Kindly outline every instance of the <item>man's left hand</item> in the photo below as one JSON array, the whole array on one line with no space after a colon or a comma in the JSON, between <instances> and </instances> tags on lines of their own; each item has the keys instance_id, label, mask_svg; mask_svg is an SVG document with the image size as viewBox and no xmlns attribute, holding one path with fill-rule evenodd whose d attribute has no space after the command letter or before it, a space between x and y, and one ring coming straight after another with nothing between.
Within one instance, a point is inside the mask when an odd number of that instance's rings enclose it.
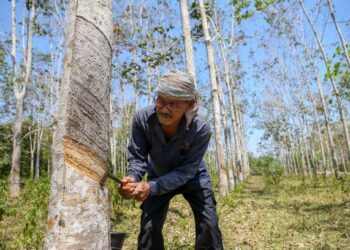
<instances>
[{"instance_id":1,"label":"man's left hand","mask_svg":"<svg viewBox=\"0 0 350 250\"><path fill-rule=\"evenodd\" d=\"M147 199L151 192L151 189L149 183L145 182L138 182L133 184L135 184L135 193L136 193L133 197L135 200L140 201L145 201L143 200Z\"/></svg>"}]
</instances>

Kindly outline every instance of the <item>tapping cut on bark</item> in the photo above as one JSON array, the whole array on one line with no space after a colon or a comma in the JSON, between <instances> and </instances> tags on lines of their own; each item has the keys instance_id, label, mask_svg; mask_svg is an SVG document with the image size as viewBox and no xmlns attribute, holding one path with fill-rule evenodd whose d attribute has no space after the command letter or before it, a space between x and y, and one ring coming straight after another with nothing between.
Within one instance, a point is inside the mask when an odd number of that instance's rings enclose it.
<instances>
[{"instance_id":1,"label":"tapping cut on bark","mask_svg":"<svg viewBox=\"0 0 350 250\"><path fill-rule=\"evenodd\" d=\"M83 175L89 177L94 180L99 181L107 170L107 163L87 147L69 138L65 137L62 142L65 163Z\"/></svg>"}]
</instances>

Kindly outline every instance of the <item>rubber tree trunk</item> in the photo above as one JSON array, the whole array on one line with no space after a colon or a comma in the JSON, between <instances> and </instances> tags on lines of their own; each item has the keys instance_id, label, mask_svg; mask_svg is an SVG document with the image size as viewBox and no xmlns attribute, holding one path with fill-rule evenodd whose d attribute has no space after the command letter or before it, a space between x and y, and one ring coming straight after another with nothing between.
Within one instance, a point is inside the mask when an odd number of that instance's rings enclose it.
<instances>
[{"instance_id":1,"label":"rubber tree trunk","mask_svg":"<svg viewBox=\"0 0 350 250\"><path fill-rule=\"evenodd\" d=\"M107 169L109 154L110 113L109 109L112 49L111 45L112 17L112 0L88 0L82 1L72 0L70 4L65 52L63 80L59 105L58 125L54 140L53 171L51 181L51 189L48 220L44 249L110 249L110 210L107 185L100 185L99 181Z\"/></svg>"},{"instance_id":2,"label":"rubber tree trunk","mask_svg":"<svg viewBox=\"0 0 350 250\"><path fill-rule=\"evenodd\" d=\"M228 126L227 119L228 121L227 112L225 106L224 94L219 76L217 76L219 99L220 102L222 115L221 114L224 132L226 148L226 165L228 169L228 174L229 190L233 189L235 185L234 178L234 171L233 173L234 167L233 162L234 162L232 158L233 156L231 146L232 145L231 140L231 136L230 129ZM218 69L218 67L215 68Z\"/></svg>"},{"instance_id":3,"label":"rubber tree trunk","mask_svg":"<svg viewBox=\"0 0 350 250\"><path fill-rule=\"evenodd\" d=\"M310 83L307 78L306 81L306 83L309 97L312 103L312 108L316 124L317 130L317 134L321 152L322 162L322 169L328 168L327 167L326 159L325 155L325 152L323 144L323 140L321 132L321 128L319 119L316 106L316 103L314 99L313 95L311 91ZM305 77L307 76L305 73Z\"/></svg>"},{"instance_id":4,"label":"rubber tree trunk","mask_svg":"<svg viewBox=\"0 0 350 250\"><path fill-rule=\"evenodd\" d=\"M39 129L37 133L37 151L36 155L35 170L35 181L38 181L40 176L40 161L41 147L42 143L43 129L41 124L39 124Z\"/></svg>"},{"instance_id":5,"label":"rubber tree trunk","mask_svg":"<svg viewBox=\"0 0 350 250\"><path fill-rule=\"evenodd\" d=\"M18 82L18 78L16 56L16 15L15 0L12 0L12 47L11 56L13 64L13 83L16 102L16 113L13 128L13 145L12 160L10 178L10 195L13 197L18 197L20 193L20 171L21 151L21 147L23 115L23 106L24 100L26 93L26 88L29 83L31 73L32 63L32 53L33 31L36 6L36 1L33 0L32 3L29 23L28 32L28 37L26 49L24 53L26 56L25 60L25 64L24 81L20 83Z\"/></svg>"},{"instance_id":6,"label":"rubber tree trunk","mask_svg":"<svg viewBox=\"0 0 350 250\"><path fill-rule=\"evenodd\" d=\"M202 22L204 37L205 42L207 51L208 63L210 76L212 101L214 113L214 119L215 137L217 156L218 165L219 169L219 191L220 195L224 196L228 193L229 189L227 174L227 170L225 165L224 152L222 137L222 130L220 120L220 107L218 89L216 78L216 73L214 55L213 49L210 37L208 23L204 5L203 0L200 0L199 3Z\"/></svg>"},{"instance_id":7,"label":"rubber tree trunk","mask_svg":"<svg viewBox=\"0 0 350 250\"><path fill-rule=\"evenodd\" d=\"M34 162L36 146L37 139L36 138L37 133L36 133L34 129L33 131L31 126L29 126L29 138L30 156L30 177L33 178L34 176ZM34 139L33 137L32 133L33 135L34 133Z\"/></svg>"},{"instance_id":8,"label":"rubber tree trunk","mask_svg":"<svg viewBox=\"0 0 350 250\"><path fill-rule=\"evenodd\" d=\"M193 48L191 34L190 20L189 16L188 7L188 1L186 0L180 0L180 4L182 21L182 31L184 42L185 52L186 64L187 72L193 77L195 84L196 82L195 64L194 61Z\"/></svg>"},{"instance_id":9,"label":"rubber tree trunk","mask_svg":"<svg viewBox=\"0 0 350 250\"><path fill-rule=\"evenodd\" d=\"M234 81L231 75L228 62L227 61L227 54L225 48L223 39L219 29L216 29L218 36L218 40L220 51L220 55L223 63L224 77L228 92L229 110L230 110L232 126L233 126L233 132L235 143L235 149L236 157L231 156L233 160L237 160L233 164L233 165L237 171L235 172L236 180L242 181L243 179L242 168L243 170L242 164L243 160L242 159L242 151L241 140L239 140L239 132L240 134L238 123L237 110L237 106L235 102L235 96Z\"/></svg>"},{"instance_id":10,"label":"rubber tree trunk","mask_svg":"<svg viewBox=\"0 0 350 250\"><path fill-rule=\"evenodd\" d=\"M301 98L296 96L298 93L294 90L292 86L289 86L291 95L293 99L295 109L296 119L298 119L301 135L302 143L301 147L303 148L305 153L306 167L307 172L311 178L312 176L311 165L311 161L310 161L308 149L307 138L305 138L305 134L309 139L311 142L312 138L308 135L308 128L306 123L305 122L305 113L304 109L306 108L304 104L304 99L301 88L300 86L300 92ZM312 147L310 147L310 151L312 151ZM306 128L306 133L305 131Z\"/></svg>"},{"instance_id":11,"label":"rubber tree trunk","mask_svg":"<svg viewBox=\"0 0 350 250\"><path fill-rule=\"evenodd\" d=\"M350 142L349 135L344 112L342 105L338 88L332 76L330 76L330 81L333 88L334 94L336 98L340 117L343 127L344 134L348 152L348 158L350 155ZM298 0L298 1L307 20L312 29L315 38L317 42L319 48L321 52L321 55L326 67L327 67L328 60L326 55L322 44L315 27L311 20L302 3ZM337 163L335 166L333 167L334 173L336 178L339 178L338 167Z\"/></svg>"},{"instance_id":12,"label":"rubber tree trunk","mask_svg":"<svg viewBox=\"0 0 350 250\"><path fill-rule=\"evenodd\" d=\"M336 169L338 162L336 151L333 139L333 135L332 131L330 127L330 122L329 117L328 110L325 99L322 86L321 81L311 58L311 56L307 47L304 41L303 42L303 46L306 53L305 53L309 62L312 66L312 72L314 76L315 77L322 106L325 124L327 133L328 143L326 145L331 156L332 162L332 169ZM324 175L326 175L327 167L328 164L326 164L323 169Z\"/></svg>"},{"instance_id":13,"label":"rubber tree trunk","mask_svg":"<svg viewBox=\"0 0 350 250\"><path fill-rule=\"evenodd\" d=\"M243 117L241 109L238 107L237 109L238 119L237 119L239 127L241 145L242 147L242 160L243 172L244 178L247 178L250 174L250 167L249 163L248 150L245 137L243 123Z\"/></svg>"}]
</instances>

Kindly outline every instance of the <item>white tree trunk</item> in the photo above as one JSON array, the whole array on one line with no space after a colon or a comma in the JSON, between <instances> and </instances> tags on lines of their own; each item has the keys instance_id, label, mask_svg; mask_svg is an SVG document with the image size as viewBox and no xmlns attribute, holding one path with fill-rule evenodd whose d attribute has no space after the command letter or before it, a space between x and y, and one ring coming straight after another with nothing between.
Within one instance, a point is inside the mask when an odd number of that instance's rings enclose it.
<instances>
[{"instance_id":1,"label":"white tree trunk","mask_svg":"<svg viewBox=\"0 0 350 250\"><path fill-rule=\"evenodd\" d=\"M325 123L327 133L328 143L326 144L327 148L330 153L332 161L332 169L336 168L338 161L335 147L333 139L333 134L330 127L330 123L329 119L328 110L325 99L320 79L312 60L308 49L305 43L305 41L302 41L303 45L307 58L309 62L312 66L312 72L314 76L315 77L322 106ZM326 175L327 165L328 165L327 163L324 167L323 172L324 170L324 175Z\"/></svg>"},{"instance_id":2,"label":"white tree trunk","mask_svg":"<svg viewBox=\"0 0 350 250\"><path fill-rule=\"evenodd\" d=\"M184 41L185 53L186 62L186 66L188 73L193 77L195 84L196 82L195 65L194 60L191 33L190 21L188 9L188 4L187 0L180 0L180 4L182 21L182 32Z\"/></svg>"},{"instance_id":3,"label":"white tree trunk","mask_svg":"<svg viewBox=\"0 0 350 250\"><path fill-rule=\"evenodd\" d=\"M233 189L235 185L234 180L234 175L233 171L234 167L232 164L233 163L232 156L233 158L231 147L231 142L230 129L229 129L227 121L228 121L227 112L225 106L224 94L219 76L217 76L218 89L220 105L221 105L222 121L224 132L225 141L226 147L226 165L228 169L228 175L229 189L231 190ZM218 67L215 68L218 69Z\"/></svg>"},{"instance_id":4,"label":"white tree trunk","mask_svg":"<svg viewBox=\"0 0 350 250\"><path fill-rule=\"evenodd\" d=\"M214 55L213 48L211 42L208 25L207 18L204 5L203 0L199 0L200 11L201 15L204 36L207 52L208 62L210 75L211 89L212 100L214 113L214 117L215 139L216 143L217 159L219 167L219 189L220 195L225 195L228 193L229 189L227 174L227 170L225 166L224 151L222 139L222 130L220 120L220 105L219 101L218 88L216 78L216 73Z\"/></svg>"},{"instance_id":5,"label":"white tree trunk","mask_svg":"<svg viewBox=\"0 0 350 250\"><path fill-rule=\"evenodd\" d=\"M25 63L26 61L25 68L24 81L20 85L18 82L18 78L16 58L16 21L15 4L15 0L12 0L12 49L11 54L13 65L13 80L14 92L16 100L16 114L14 122L13 131L13 144L12 161L10 179L10 194L13 198L19 196L20 192L20 172L21 150L21 145L23 110L23 106L24 98L26 94L26 88L29 83L32 65L32 52L33 30L34 25L35 11L36 1L32 1L32 4L30 18L28 32L28 38L26 50L24 53L26 56Z\"/></svg>"},{"instance_id":6,"label":"white tree trunk","mask_svg":"<svg viewBox=\"0 0 350 250\"><path fill-rule=\"evenodd\" d=\"M240 142L242 149L242 160L243 172L244 178L248 177L250 174L250 167L249 163L248 150L245 137L243 125L243 119L242 112L238 106L237 110L238 116L238 121L240 136Z\"/></svg>"},{"instance_id":7,"label":"white tree trunk","mask_svg":"<svg viewBox=\"0 0 350 250\"><path fill-rule=\"evenodd\" d=\"M239 140L239 132L240 134L237 116L237 106L235 102L235 96L234 81L231 75L228 62L227 61L227 49L225 49L225 45L219 28L218 27L215 29L218 36L218 40L220 49L220 54L223 64L224 76L228 92L229 108L231 116L231 120L233 128L233 134L235 142L235 151L236 157L235 158L233 154L231 158L232 162L232 165L236 171L235 171L234 175L236 176L236 180L243 181L242 162L243 162L242 157L242 153L241 140ZM232 37L234 32L233 27L234 27L232 22ZM229 152L233 152L232 148ZM229 179L231 179L229 171ZM237 177L241 175L241 178ZM217 26L219 26L218 23L217 21Z\"/></svg>"},{"instance_id":8,"label":"white tree trunk","mask_svg":"<svg viewBox=\"0 0 350 250\"><path fill-rule=\"evenodd\" d=\"M111 70L112 0L90 0L82 1L72 0L70 4L70 11L67 29L67 40L65 52L63 80L59 105L58 125L54 141L53 170L51 181L51 190L47 230L44 249L110 249L110 225L109 216L110 210L107 186L99 186L99 181L107 169L109 154L109 134L110 128L109 107Z\"/></svg>"},{"instance_id":9,"label":"white tree trunk","mask_svg":"<svg viewBox=\"0 0 350 250\"><path fill-rule=\"evenodd\" d=\"M34 160L35 156L36 142L37 141L36 136L37 135L34 129L33 131L31 126L29 126L29 138L30 154L31 158L30 156L30 177L33 178L34 174ZM34 131L34 139L32 135Z\"/></svg>"},{"instance_id":10,"label":"white tree trunk","mask_svg":"<svg viewBox=\"0 0 350 250\"><path fill-rule=\"evenodd\" d=\"M340 117L343 127L344 135L348 151L348 156L350 156L350 142L349 135L344 112L342 105L338 88L332 76L330 76L330 81L334 91L334 94L336 98ZM320 39L318 35L315 27L305 9L302 3L298 0L298 4L299 3L306 18L311 27L319 48L320 49L322 58L326 66L327 66L327 64L328 60L323 47ZM334 173L336 178L338 178L339 177L338 168L337 162L334 162L333 167ZM335 150L334 151L332 154L336 155L335 149L331 147L331 150Z\"/></svg>"},{"instance_id":11,"label":"white tree trunk","mask_svg":"<svg viewBox=\"0 0 350 250\"><path fill-rule=\"evenodd\" d=\"M40 172L40 160L41 148L43 132L43 129L41 124L39 124L39 129L37 133L37 151L36 155L35 170L35 181L37 181L39 180Z\"/></svg>"}]
</instances>

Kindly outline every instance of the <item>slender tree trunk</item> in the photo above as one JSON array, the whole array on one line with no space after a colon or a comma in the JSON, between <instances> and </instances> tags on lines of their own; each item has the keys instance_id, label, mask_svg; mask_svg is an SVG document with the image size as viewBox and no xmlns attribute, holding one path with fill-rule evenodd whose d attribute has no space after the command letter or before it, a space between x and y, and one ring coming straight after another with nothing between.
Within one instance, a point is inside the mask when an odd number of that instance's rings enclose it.
<instances>
[{"instance_id":1,"label":"slender tree trunk","mask_svg":"<svg viewBox=\"0 0 350 250\"><path fill-rule=\"evenodd\" d=\"M235 173L237 176L237 174L241 176L242 170L242 155L241 153L242 149L241 144L239 138L239 129L236 112L237 108L234 97L234 93L233 80L230 73L229 66L227 60L227 54L225 53L224 46L222 39L221 34L218 30L217 33L219 36L219 42L220 52L221 58L223 62L224 75L226 84L227 86L229 101L229 107L231 116L231 120L233 127L233 131L235 143L235 151L236 155L237 156L232 159L237 159L237 163L238 167L236 168L239 172ZM239 178L238 178L241 182L242 181L243 177Z\"/></svg>"},{"instance_id":2,"label":"slender tree trunk","mask_svg":"<svg viewBox=\"0 0 350 250\"><path fill-rule=\"evenodd\" d=\"M234 175L233 171L234 167L232 164L231 145L230 129L229 128L227 124L228 117L227 116L227 112L225 106L224 96L222 87L221 82L219 76L217 76L219 99L220 102L222 115L221 114L224 132L226 148L226 165L228 169L228 175L229 189L231 190L233 189L235 184L234 181ZM218 69L218 67L215 68Z\"/></svg>"},{"instance_id":3,"label":"slender tree trunk","mask_svg":"<svg viewBox=\"0 0 350 250\"><path fill-rule=\"evenodd\" d=\"M112 49L111 45L112 17L112 0L87 0L83 1L71 0L67 31L67 41L65 49L64 70L61 97L59 103L59 113L57 130L54 143L53 171L51 181L51 190L47 230L44 249L110 249L110 212L107 186L99 184L100 179L108 169L110 124L109 109Z\"/></svg>"},{"instance_id":4,"label":"slender tree trunk","mask_svg":"<svg viewBox=\"0 0 350 250\"><path fill-rule=\"evenodd\" d=\"M207 52L208 62L210 75L211 89L212 100L214 113L214 117L215 139L216 143L217 159L219 167L219 180L220 178L219 189L220 195L225 195L228 193L229 189L227 174L227 170L225 166L224 152L222 140L222 135L220 119L220 106L218 92L218 88L216 80L216 74L214 56L213 48L211 42L208 25L207 18L204 5L203 0L199 0L199 4L202 22L204 36Z\"/></svg>"},{"instance_id":5,"label":"slender tree trunk","mask_svg":"<svg viewBox=\"0 0 350 250\"><path fill-rule=\"evenodd\" d=\"M37 151L36 155L35 170L35 181L37 181L39 180L40 172L40 161L41 147L42 143L43 129L41 124L40 123L37 137Z\"/></svg>"},{"instance_id":6,"label":"slender tree trunk","mask_svg":"<svg viewBox=\"0 0 350 250\"><path fill-rule=\"evenodd\" d=\"M314 65L313 65L311 57L308 49L305 43L303 41L303 44L308 60L312 65L312 72L316 80L317 85L321 101L324 117L327 134L328 142L326 145L328 150L330 153L332 160L332 169L335 169L338 163L335 147L333 139L333 134L331 131L329 117L328 112L328 108L327 108L324 95L323 90L320 79L318 73L317 73ZM327 163L324 167L323 172L324 170L324 175L326 175L327 167Z\"/></svg>"},{"instance_id":7,"label":"slender tree trunk","mask_svg":"<svg viewBox=\"0 0 350 250\"><path fill-rule=\"evenodd\" d=\"M195 84L196 82L195 65L194 61L193 50L191 34L190 19L189 17L188 6L187 0L180 0L180 4L182 21L182 32L184 41L185 53L186 62L186 66L188 73L193 77Z\"/></svg>"},{"instance_id":8,"label":"slender tree trunk","mask_svg":"<svg viewBox=\"0 0 350 250\"><path fill-rule=\"evenodd\" d=\"M294 173L297 174L298 174L299 168L300 168L300 164L297 154L297 147L294 148L293 144L292 135L290 128L288 126L288 136L290 141L292 145L291 151L292 157L292 158L294 161Z\"/></svg>"},{"instance_id":9,"label":"slender tree trunk","mask_svg":"<svg viewBox=\"0 0 350 250\"><path fill-rule=\"evenodd\" d=\"M300 107L302 109L297 108L295 112L299 123L301 134L301 138L302 142L301 146L303 149L305 154L306 160L306 165L307 169L306 169L309 176L312 177L311 164L310 158L309 156L307 140L305 137L305 132L304 128L306 128L307 134L308 136L308 127L306 123L305 122L305 113L303 110L305 106L304 103L304 95L303 97L301 86L300 88L300 92L301 98L299 97L297 100L297 95L294 90L292 86L290 86L290 92L292 95L293 100L295 104L295 105L292 106ZM301 103L298 103L298 99L301 99ZM311 138L309 135L309 139L311 140Z\"/></svg>"},{"instance_id":10,"label":"slender tree trunk","mask_svg":"<svg viewBox=\"0 0 350 250\"><path fill-rule=\"evenodd\" d=\"M338 25L336 20L334 11L333 6L333 4L331 0L327 0L327 4L330 12L331 17L336 28L336 30L341 41L341 42L343 49L343 53L347 63L348 68L350 69L350 60L347 50L348 52L348 48L346 47L346 43L341 31L340 27Z\"/></svg>"},{"instance_id":11,"label":"slender tree trunk","mask_svg":"<svg viewBox=\"0 0 350 250\"><path fill-rule=\"evenodd\" d=\"M243 181L244 179L244 172L242 147L240 135L238 109L238 104L236 98L236 96L234 92L232 92L232 97L231 95L233 106L232 113L233 111L232 117L233 127L234 131L235 145L237 164L239 171L239 178L238 176L239 181ZM231 87L233 88L232 84Z\"/></svg>"},{"instance_id":12,"label":"slender tree trunk","mask_svg":"<svg viewBox=\"0 0 350 250\"><path fill-rule=\"evenodd\" d=\"M13 146L12 159L10 179L11 183L10 184L10 193L12 197L17 197L20 193L20 169L21 147L20 143L21 137L21 125L20 120L22 117L22 106L16 98L16 114L14 122L13 131ZM13 81L15 97L18 95L17 82L18 75L17 70L17 58L16 53L17 43L16 38L17 40L16 31L16 1L12 0L11 4L12 26L12 44L11 55L13 71L12 81Z\"/></svg>"},{"instance_id":13,"label":"slender tree trunk","mask_svg":"<svg viewBox=\"0 0 350 250\"><path fill-rule=\"evenodd\" d=\"M318 140L319 142L321 154L322 160L322 169L326 168L327 166L326 158L325 156L325 152L323 144L323 140L321 132L321 128L319 118L317 112L316 104L310 87L310 82L306 80L307 90L308 88L308 94L310 99L312 103L312 108L316 124Z\"/></svg>"},{"instance_id":14,"label":"slender tree trunk","mask_svg":"<svg viewBox=\"0 0 350 250\"><path fill-rule=\"evenodd\" d=\"M305 145L303 127L299 120L299 132L297 132L297 144L300 150L301 158L301 166L300 164L298 165L302 167L303 175L306 175L307 169L306 163L305 161L306 153L305 153L303 145ZM294 125L295 128L298 128L296 120L298 116L298 110L295 111L294 107L299 105L296 102L294 106L290 99L289 94L291 91L292 97L295 101L296 99L292 90L288 90L286 86L286 79L283 79L282 83L282 87L283 87L286 94L287 104L289 110L290 110L292 121ZM284 67L282 63L279 64L282 65L281 74L284 75L285 71ZM279 91L281 98L281 100L283 100L283 96L281 92L282 91ZM283 113L287 114L287 110Z\"/></svg>"},{"instance_id":15,"label":"slender tree trunk","mask_svg":"<svg viewBox=\"0 0 350 250\"><path fill-rule=\"evenodd\" d=\"M225 45L225 42L222 36L221 31L217 16L217 12L215 15L215 22L214 26L216 34L218 37L218 41L220 54L223 64L223 69L225 81L228 92L230 113L231 113L231 119L233 127L233 132L235 143L235 150L231 151L236 153L236 157L231 156L233 161L232 165L236 171L234 171L238 181L242 181L244 178L244 165L245 161L244 157L248 158L248 156L244 155L244 151L242 139L241 135L243 134L242 128L240 125L239 118L238 113L239 115L238 106L236 102L235 83L227 60L229 52L228 51L232 50L232 45L234 41L234 19L232 19L231 28L231 36L229 45L230 49L227 49ZM236 162L236 158L237 160L237 165Z\"/></svg>"},{"instance_id":16,"label":"slender tree trunk","mask_svg":"<svg viewBox=\"0 0 350 250\"><path fill-rule=\"evenodd\" d=\"M346 123L345 115L342 106L338 88L335 83L334 78L330 75L330 79L334 92L337 102L340 117L343 127L345 139L348 151L348 155L350 158L350 142L348 130ZM313 33L318 45L321 52L321 55L326 67L327 67L327 64L328 60L324 50L320 39L318 35L315 27L305 9L302 3L298 0L298 2L300 5L305 16L313 31ZM339 179L339 174L337 170L337 161L334 165L334 173L337 179L338 177Z\"/></svg>"},{"instance_id":17,"label":"slender tree trunk","mask_svg":"<svg viewBox=\"0 0 350 250\"><path fill-rule=\"evenodd\" d=\"M342 146L339 146L339 150L342 162L343 166L343 169L345 173L347 172L346 168L346 164L345 161L341 147Z\"/></svg>"},{"instance_id":18,"label":"slender tree trunk","mask_svg":"<svg viewBox=\"0 0 350 250\"><path fill-rule=\"evenodd\" d=\"M33 30L35 14L35 8L36 2L32 0L32 4L30 17L28 33L27 49L25 54L27 55L25 69L24 82L21 84L18 83L18 78L16 58L16 23L15 4L15 0L12 0L12 48L11 55L13 66L14 73L13 74L13 82L14 90L16 101L16 114L14 122L13 131L13 146L12 159L10 179L10 195L13 197L17 197L20 193L20 172L21 150L21 144L23 112L23 106L24 98L26 94L26 88L29 82L31 70L32 58L32 46Z\"/></svg>"},{"instance_id":19,"label":"slender tree trunk","mask_svg":"<svg viewBox=\"0 0 350 250\"><path fill-rule=\"evenodd\" d=\"M30 177L33 178L34 176L34 160L35 156L36 142L36 133L34 133L34 137L33 139L32 133L33 131L31 126L29 126L29 137L30 153L31 157L30 158Z\"/></svg>"},{"instance_id":20,"label":"slender tree trunk","mask_svg":"<svg viewBox=\"0 0 350 250\"><path fill-rule=\"evenodd\" d=\"M299 37L302 44L303 45L306 57L307 60L311 66L312 73L315 77L321 102L322 106L325 123L327 133L328 143L326 143L327 151L331 157L332 164L329 164L329 159L328 161L326 156L326 163L323 167L323 171L325 176L326 176L327 166L332 165L332 169L335 169L338 163L335 147L333 140L333 136L330 128L330 124L328 112L328 108L327 108L323 90L319 76L316 70L316 66L314 64L310 53L303 36L299 34ZM310 87L310 84L308 84L308 87Z\"/></svg>"},{"instance_id":21,"label":"slender tree trunk","mask_svg":"<svg viewBox=\"0 0 350 250\"><path fill-rule=\"evenodd\" d=\"M243 123L243 119L242 112L239 108L238 111L238 121L241 141L242 151L242 160L244 172L244 176L245 178L250 175L250 167L249 163L248 150L245 137Z\"/></svg>"}]
</instances>

